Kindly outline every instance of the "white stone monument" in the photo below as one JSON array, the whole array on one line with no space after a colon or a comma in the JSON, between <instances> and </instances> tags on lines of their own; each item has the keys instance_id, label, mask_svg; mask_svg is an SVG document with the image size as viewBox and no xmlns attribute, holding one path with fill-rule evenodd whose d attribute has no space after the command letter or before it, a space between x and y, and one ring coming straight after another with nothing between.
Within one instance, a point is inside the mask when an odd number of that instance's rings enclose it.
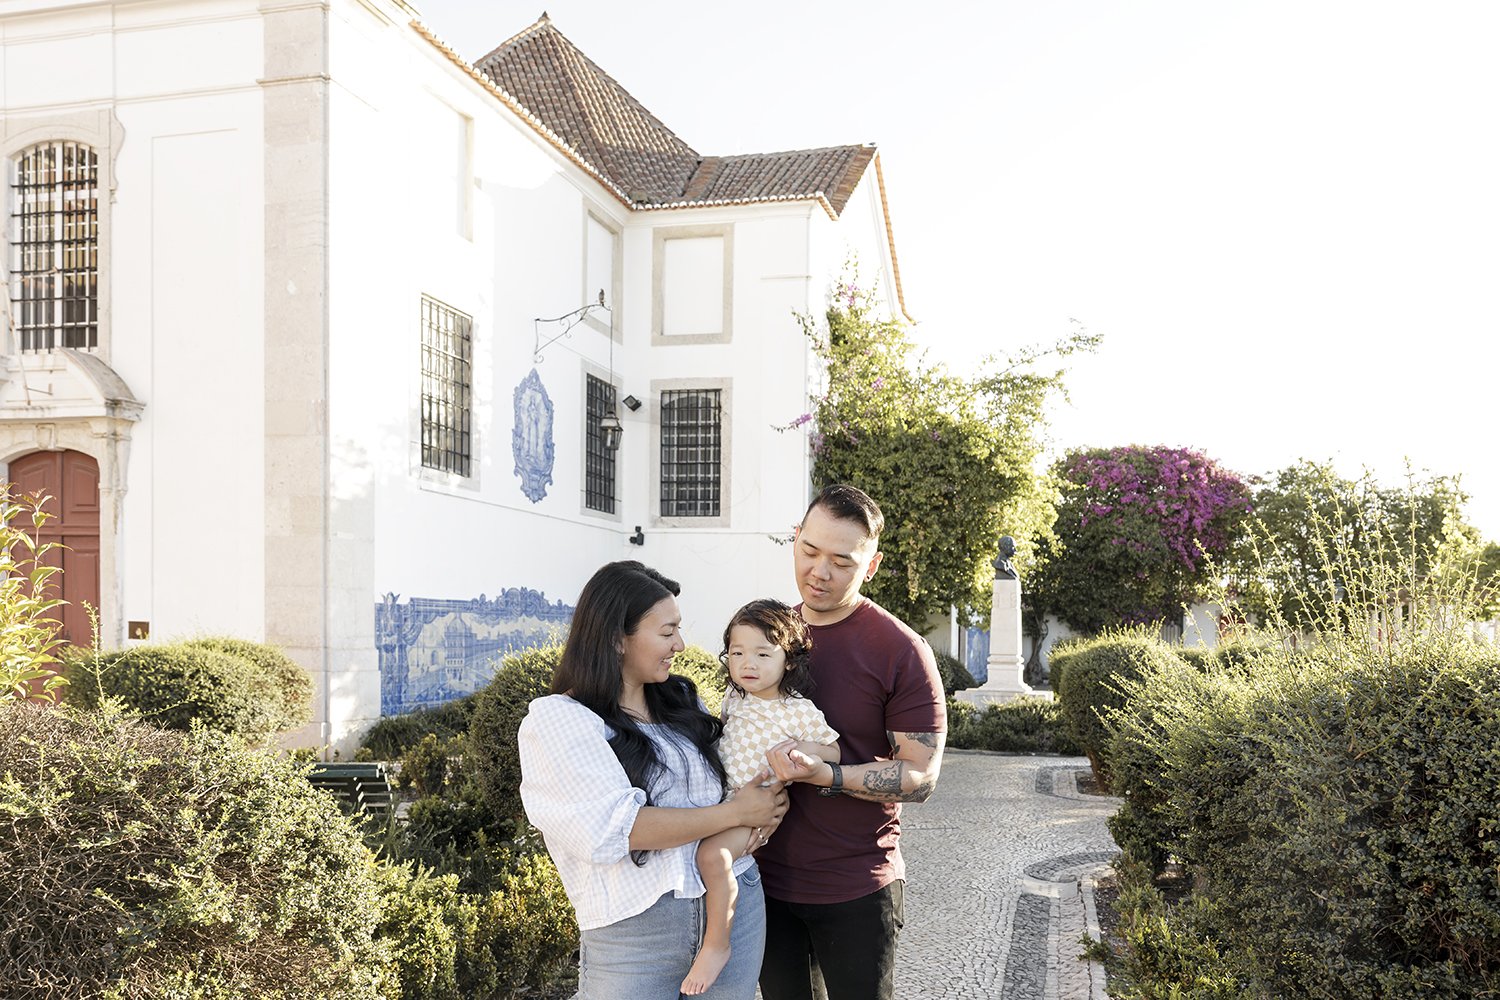
<instances>
[{"instance_id":1,"label":"white stone monument","mask_svg":"<svg viewBox=\"0 0 1500 1000\"><path fill-rule=\"evenodd\" d=\"M1014 540L1005 535L1000 542L1000 554L995 561L996 575L993 585L989 656L987 661L988 677L982 686L954 693L956 698L980 706L1038 694L1023 679L1021 592L1020 582L1009 558L1015 553Z\"/></svg>"}]
</instances>

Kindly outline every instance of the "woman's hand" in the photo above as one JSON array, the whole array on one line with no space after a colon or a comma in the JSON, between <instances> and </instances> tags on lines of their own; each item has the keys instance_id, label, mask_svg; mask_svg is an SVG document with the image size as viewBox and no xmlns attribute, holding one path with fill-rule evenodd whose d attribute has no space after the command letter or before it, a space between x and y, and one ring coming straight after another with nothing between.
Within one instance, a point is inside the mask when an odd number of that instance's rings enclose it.
<instances>
[{"instance_id":1,"label":"woman's hand","mask_svg":"<svg viewBox=\"0 0 1500 1000\"><path fill-rule=\"evenodd\" d=\"M763 771L748 783L732 792L729 801L736 807L740 826L759 828L766 838L779 825L788 805L787 796L782 783L776 780L769 771Z\"/></svg>"}]
</instances>

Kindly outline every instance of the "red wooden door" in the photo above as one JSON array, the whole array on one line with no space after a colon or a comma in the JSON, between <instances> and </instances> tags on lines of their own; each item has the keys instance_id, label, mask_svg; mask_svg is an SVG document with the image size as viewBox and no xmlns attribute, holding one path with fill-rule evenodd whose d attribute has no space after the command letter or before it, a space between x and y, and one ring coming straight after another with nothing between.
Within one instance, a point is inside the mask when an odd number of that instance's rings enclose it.
<instances>
[{"instance_id":1,"label":"red wooden door","mask_svg":"<svg viewBox=\"0 0 1500 1000\"><path fill-rule=\"evenodd\" d=\"M62 622L62 638L67 642L86 646L92 643L91 628L84 608L85 602L98 611L100 598L100 517L98 464L90 456L75 451L35 452L10 461L8 481L21 493L42 493L50 498L43 509L54 516L43 527L39 542L61 542L66 548L54 549L45 560L52 565L62 566L60 597L68 603L53 612Z\"/></svg>"}]
</instances>

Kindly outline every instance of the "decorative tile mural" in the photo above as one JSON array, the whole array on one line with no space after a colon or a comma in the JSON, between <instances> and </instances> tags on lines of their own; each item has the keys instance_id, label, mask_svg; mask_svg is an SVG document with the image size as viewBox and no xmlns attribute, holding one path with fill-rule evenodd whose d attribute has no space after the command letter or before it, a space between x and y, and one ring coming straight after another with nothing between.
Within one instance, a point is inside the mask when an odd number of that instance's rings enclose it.
<instances>
[{"instance_id":1,"label":"decorative tile mural","mask_svg":"<svg viewBox=\"0 0 1500 1000\"><path fill-rule=\"evenodd\" d=\"M513 455L515 462L514 474L520 477L522 492L535 504L546 496L547 486L553 483L552 475L555 454L553 428L554 407L537 371L534 367L514 391Z\"/></svg>"},{"instance_id":2,"label":"decorative tile mural","mask_svg":"<svg viewBox=\"0 0 1500 1000\"><path fill-rule=\"evenodd\" d=\"M381 678L381 715L392 715L433 707L474 692L489 682L504 654L545 644L566 629L574 609L560 601L548 602L542 593L524 588L512 588L489 600L483 595L471 600L412 598L401 604L398 595L389 593L376 603L375 632Z\"/></svg>"},{"instance_id":3,"label":"decorative tile mural","mask_svg":"<svg viewBox=\"0 0 1500 1000\"><path fill-rule=\"evenodd\" d=\"M987 663L990 649L990 631L968 626L965 644L965 664L973 678L981 685L987 681L988 675Z\"/></svg>"}]
</instances>

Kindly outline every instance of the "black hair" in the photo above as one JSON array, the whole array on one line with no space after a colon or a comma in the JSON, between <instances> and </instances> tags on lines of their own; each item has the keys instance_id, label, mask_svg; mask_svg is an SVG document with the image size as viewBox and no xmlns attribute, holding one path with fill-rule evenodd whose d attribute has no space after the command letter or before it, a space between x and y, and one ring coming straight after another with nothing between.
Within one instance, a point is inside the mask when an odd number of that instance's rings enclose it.
<instances>
[{"instance_id":1,"label":"black hair","mask_svg":"<svg viewBox=\"0 0 1500 1000\"><path fill-rule=\"evenodd\" d=\"M878 539L884 527L884 515L874 500L861 490L851 485L836 483L823 488L809 505L804 515L804 522L813 509L821 507L835 519L851 521L863 527L867 538Z\"/></svg>"},{"instance_id":2,"label":"black hair","mask_svg":"<svg viewBox=\"0 0 1500 1000\"><path fill-rule=\"evenodd\" d=\"M811 631L799 613L784 603L773 599L763 599L750 602L735 612L725 629L720 657L729 684L743 695L745 691L734 680L727 663L731 632L736 625L755 627L770 641L786 653L786 666L777 688L783 696L794 695L808 696L813 687L813 679L809 668L812 648Z\"/></svg>"},{"instance_id":3,"label":"black hair","mask_svg":"<svg viewBox=\"0 0 1500 1000\"><path fill-rule=\"evenodd\" d=\"M618 561L603 566L588 580L578 599L564 649L552 681L551 693L568 695L598 715L615 734L608 741L632 785L647 792L647 806L653 803L651 785L668 767L636 718L619 706L623 686L621 645L625 636L634 634L644 616L661 600L680 594L679 584L637 561ZM702 709L694 683L683 677L671 674L665 682L644 684L644 692L651 719L670 728L698 751L723 787L728 779L714 746L722 734L722 722ZM631 851L632 860L639 866L645 863L646 851Z\"/></svg>"}]
</instances>

